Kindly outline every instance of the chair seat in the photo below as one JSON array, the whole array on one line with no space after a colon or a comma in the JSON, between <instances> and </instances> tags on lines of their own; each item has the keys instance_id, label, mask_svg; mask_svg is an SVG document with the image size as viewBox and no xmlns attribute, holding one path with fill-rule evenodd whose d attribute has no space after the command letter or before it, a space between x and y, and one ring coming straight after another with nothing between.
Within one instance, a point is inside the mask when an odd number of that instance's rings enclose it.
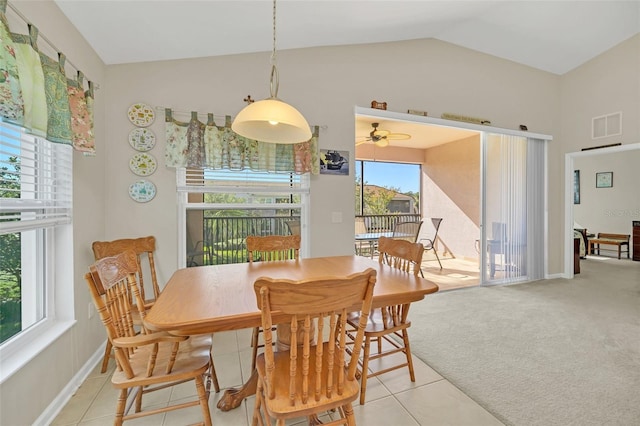
<instances>
[{"instance_id":1,"label":"chair seat","mask_svg":"<svg viewBox=\"0 0 640 426\"><path fill-rule=\"evenodd\" d=\"M166 374L166 367L171 355L173 347L173 342L160 342L153 375L145 379L141 379L146 375L147 366L153 345L147 345L136 349L129 359L134 375L133 379L128 378L123 370L116 369L112 377L112 384L118 388L126 388L131 387L131 381L135 382L136 386L145 386L157 383L165 383L172 380L178 381L205 374L210 364L210 354L212 339L210 335L192 337L180 343L177 358L170 373Z\"/></svg>"},{"instance_id":2,"label":"chair seat","mask_svg":"<svg viewBox=\"0 0 640 426\"><path fill-rule=\"evenodd\" d=\"M326 393L327 373L327 366L323 366L323 374L321 378L321 390L317 401L314 393L316 378L313 367L316 359L315 346L312 345L309 358L309 395L306 403L302 403L302 395L296 393L294 406L289 403L289 383L290 355L289 351L274 352L276 377L280 380L275 380L275 391L276 397L272 400L266 397L264 402L270 414L278 418L289 418L302 417L337 407L356 400L359 394L360 386L357 380L346 380L342 394L338 396L337 387L333 389L332 397L328 398ZM302 389L302 368L303 356L299 350L297 360L296 389ZM258 375L263 378L266 374L265 365L265 355L261 354L257 356L256 365ZM333 383L337 383L338 369L333 371ZM328 343L323 343L323 351L328 354ZM342 372L347 375L345 367ZM337 352L334 359L338 359ZM264 394L268 394L267 389Z\"/></svg>"}]
</instances>

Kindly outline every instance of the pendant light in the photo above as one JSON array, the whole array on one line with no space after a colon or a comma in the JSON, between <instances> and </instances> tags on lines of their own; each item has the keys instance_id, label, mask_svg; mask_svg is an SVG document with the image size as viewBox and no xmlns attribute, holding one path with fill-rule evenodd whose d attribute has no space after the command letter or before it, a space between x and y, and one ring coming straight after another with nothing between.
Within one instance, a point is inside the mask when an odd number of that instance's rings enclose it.
<instances>
[{"instance_id":1,"label":"pendant light","mask_svg":"<svg viewBox=\"0 0 640 426\"><path fill-rule=\"evenodd\" d=\"M269 98L251 103L239 112L232 124L232 130L238 134L247 138L265 142L291 144L308 141L312 135L309 125L303 115L293 107L277 98L279 83L278 71L276 64L276 0L273 0L273 47L271 59L270 94Z\"/></svg>"}]
</instances>

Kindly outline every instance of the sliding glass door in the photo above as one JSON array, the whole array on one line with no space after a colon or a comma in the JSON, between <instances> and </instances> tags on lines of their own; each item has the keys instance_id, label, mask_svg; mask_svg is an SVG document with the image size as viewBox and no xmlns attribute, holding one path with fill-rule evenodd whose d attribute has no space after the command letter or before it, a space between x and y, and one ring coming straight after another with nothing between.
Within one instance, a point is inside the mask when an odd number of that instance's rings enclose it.
<instances>
[{"instance_id":1,"label":"sliding glass door","mask_svg":"<svg viewBox=\"0 0 640 426\"><path fill-rule=\"evenodd\" d=\"M545 141L518 136L493 133L484 133L482 159L483 168L482 199L482 246L486 249L481 251L482 277L483 284L509 283L543 278L544 273L545 193Z\"/></svg>"}]
</instances>

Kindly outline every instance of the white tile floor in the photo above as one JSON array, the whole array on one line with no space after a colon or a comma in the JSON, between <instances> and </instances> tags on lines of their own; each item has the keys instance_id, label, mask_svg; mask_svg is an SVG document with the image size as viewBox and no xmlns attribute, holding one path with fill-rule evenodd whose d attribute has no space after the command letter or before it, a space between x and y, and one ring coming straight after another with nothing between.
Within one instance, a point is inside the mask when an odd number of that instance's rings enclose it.
<instances>
[{"instance_id":1,"label":"white tile floor","mask_svg":"<svg viewBox=\"0 0 640 426\"><path fill-rule=\"evenodd\" d=\"M426 425L503 425L498 420L420 360L414 357L416 383L411 383L407 369L396 370L368 380L366 405L361 406L355 401L354 408L358 425L370 426L385 425L403 426ZM110 383L110 376L113 368L113 361L107 374L100 374L98 366L65 407L52 424L56 426L71 425L106 425L113 424L117 393ZM221 388L236 387L249 377L251 350L249 345L251 329L242 331L218 333L214 337L214 360ZM211 393L210 406L214 426L235 426L250 425L254 401L254 397L249 398L237 408L228 412L219 411L215 405L224 392ZM127 425L183 425L202 421L198 406L126 422ZM152 394L143 402L145 407L166 405L170 401L176 401L195 394L195 386L191 382ZM290 425L307 423L303 421L286 423Z\"/></svg>"}]
</instances>

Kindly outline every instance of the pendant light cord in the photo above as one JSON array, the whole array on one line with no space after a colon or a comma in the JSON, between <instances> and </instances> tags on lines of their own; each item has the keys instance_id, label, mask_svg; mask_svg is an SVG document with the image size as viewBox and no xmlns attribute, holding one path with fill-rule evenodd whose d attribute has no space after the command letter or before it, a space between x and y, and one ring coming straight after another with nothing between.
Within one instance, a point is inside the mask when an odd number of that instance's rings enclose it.
<instances>
[{"instance_id":1,"label":"pendant light cord","mask_svg":"<svg viewBox=\"0 0 640 426\"><path fill-rule=\"evenodd\" d=\"M276 64L277 60L276 55L276 0L273 0L273 42L271 60L271 65L270 88L270 92L271 98L277 98L278 91L279 85L279 77L277 68Z\"/></svg>"}]
</instances>

